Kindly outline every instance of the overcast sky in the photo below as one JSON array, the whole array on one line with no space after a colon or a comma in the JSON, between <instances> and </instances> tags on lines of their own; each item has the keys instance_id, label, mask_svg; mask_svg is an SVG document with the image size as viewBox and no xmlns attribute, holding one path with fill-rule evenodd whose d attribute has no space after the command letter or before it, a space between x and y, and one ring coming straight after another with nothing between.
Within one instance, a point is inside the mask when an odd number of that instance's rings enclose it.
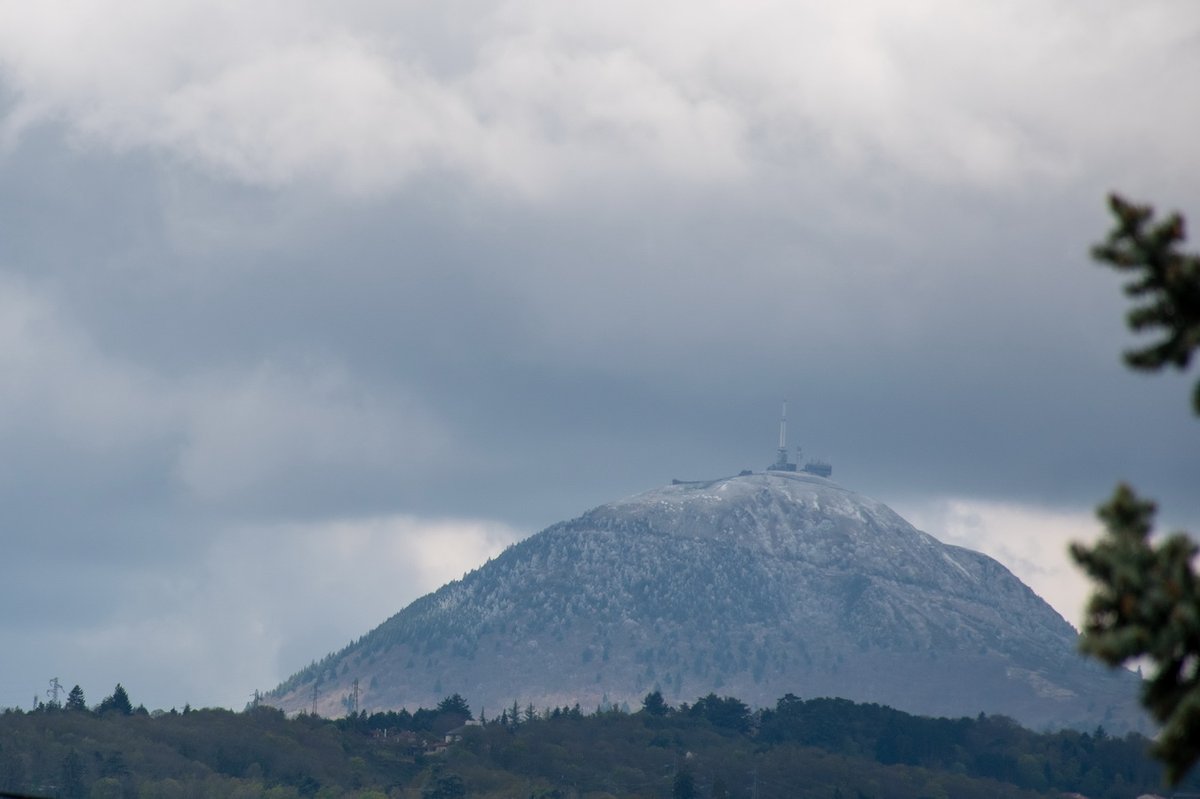
<instances>
[{"instance_id":1,"label":"overcast sky","mask_svg":"<svg viewBox=\"0 0 1200 799\"><path fill-rule=\"evenodd\" d=\"M28 706L54 676L98 702L120 680L146 706L219 705L235 707L522 537L599 504L671 481L763 468L773 459L780 399L789 399L791 441L833 462L837 481L889 504L935 536L997 556L1077 625L1087 586L1064 557L1066 541L1094 536L1093 509L1124 478L1161 502L1166 523L1200 528L1200 423L1189 414L1188 377L1133 375L1118 358L1129 343L1118 279L1086 256L1110 225L1103 198L1110 189L1200 218L1200 6L1192 0L1095 1L601 2L446 0L435 2L176 1L1 3L0 12L0 533L6 577L0 585L0 706Z\"/></svg>"}]
</instances>

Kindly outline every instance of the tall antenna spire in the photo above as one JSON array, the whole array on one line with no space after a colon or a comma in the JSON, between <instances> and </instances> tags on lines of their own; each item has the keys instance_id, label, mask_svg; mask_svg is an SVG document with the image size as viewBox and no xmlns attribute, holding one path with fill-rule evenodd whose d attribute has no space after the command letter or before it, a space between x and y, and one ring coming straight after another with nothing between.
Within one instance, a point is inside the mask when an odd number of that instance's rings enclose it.
<instances>
[{"instance_id":1,"label":"tall antenna spire","mask_svg":"<svg viewBox=\"0 0 1200 799\"><path fill-rule=\"evenodd\" d=\"M785 399L782 405L780 424L779 442L778 453L776 462L769 467L770 470L785 471L795 471L797 466L793 463L789 463L786 442L786 418L787 404Z\"/></svg>"},{"instance_id":2,"label":"tall antenna spire","mask_svg":"<svg viewBox=\"0 0 1200 799\"><path fill-rule=\"evenodd\" d=\"M811 460L802 467L797 466L800 459L800 448L797 447L796 462L789 462L786 442L787 402L783 400L780 422L779 445L777 452L777 459L771 466L767 467L768 471L802 472L827 478L832 475L832 467L828 462L821 459Z\"/></svg>"},{"instance_id":3,"label":"tall antenna spire","mask_svg":"<svg viewBox=\"0 0 1200 799\"><path fill-rule=\"evenodd\" d=\"M782 459L786 461L786 420L787 402L783 399L782 406L780 426L779 447L780 454Z\"/></svg>"}]
</instances>

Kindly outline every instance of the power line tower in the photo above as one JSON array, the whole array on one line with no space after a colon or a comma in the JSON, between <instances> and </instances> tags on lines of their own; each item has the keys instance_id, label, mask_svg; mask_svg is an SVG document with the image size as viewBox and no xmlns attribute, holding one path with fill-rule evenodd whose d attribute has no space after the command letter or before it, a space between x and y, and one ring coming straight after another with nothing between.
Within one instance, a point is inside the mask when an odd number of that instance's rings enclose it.
<instances>
[{"instance_id":1,"label":"power line tower","mask_svg":"<svg viewBox=\"0 0 1200 799\"><path fill-rule=\"evenodd\" d=\"M353 681L353 685L351 695L351 711L353 715L357 716L359 712L360 684L358 677Z\"/></svg>"},{"instance_id":2,"label":"power line tower","mask_svg":"<svg viewBox=\"0 0 1200 799\"><path fill-rule=\"evenodd\" d=\"M59 694L63 689L58 678L55 677L50 680L50 687L47 689L46 694L51 700L52 704L57 705L59 704Z\"/></svg>"},{"instance_id":3,"label":"power line tower","mask_svg":"<svg viewBox=\"0 0 1200 799\"><path fill-rule=\"evenodd\" d=\"M319 690L319 681L314 680L312 691L312 709L311 713L313 716L317 716L317 705Z\"/></svg>"}]
</instances>

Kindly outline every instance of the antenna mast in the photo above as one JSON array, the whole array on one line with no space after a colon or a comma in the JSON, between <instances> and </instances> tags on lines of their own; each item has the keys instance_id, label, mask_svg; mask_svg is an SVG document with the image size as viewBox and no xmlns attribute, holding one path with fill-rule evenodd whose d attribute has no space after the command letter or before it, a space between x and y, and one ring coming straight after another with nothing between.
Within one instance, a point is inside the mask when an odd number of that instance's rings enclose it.
<instances>
[{"instance_id":1,"label":"antenna mast","mask_svg":"<svg viewBox=\"0 0 1200 799\"><path fill-rule=\"evenodd\" d=\"M778 451L780 463L787 463L786 434L786 421L787 401L783 400L782 405L780 425L779 446Z\"/></svg>"},{"instance_id":2,"label":"antenna mast","mask_svg":"<svg viewBox=\"0 0 1200 799\"><path fill-rule=\"evenodd\" d=\"M795 472L797 468L796 464L789 462L786 441L786 421L787 403L784 399L782 406L780 423L779 444L777 452L777 460L767 469L773 471L784 471Z\"/></svg>"}]
</instances>

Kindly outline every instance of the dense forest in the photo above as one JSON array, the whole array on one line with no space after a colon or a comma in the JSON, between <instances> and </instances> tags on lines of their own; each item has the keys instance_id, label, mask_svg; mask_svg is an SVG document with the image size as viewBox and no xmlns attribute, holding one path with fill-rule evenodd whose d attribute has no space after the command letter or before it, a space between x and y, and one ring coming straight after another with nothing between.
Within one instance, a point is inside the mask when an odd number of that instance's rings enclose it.
<instances>
[{"instance_id":1,"label":"dense forest","mask_svg":"<svg viewBox=\"0 0 1200 799\"><path fill-rule=\"evenodd\" d=\"M634 713L611 707L538 709L517 704L476 720L460 695L449 696L433 709L380 713L357 712L335 720L305 713L290 719L275 708L258 705L239 713L215 709L149 712L133 704L119 685L111 697L88 709L77 687L65 704L43 704L33 711L8 710L0 714L0 792L67 799L303 799L400 799L452 799L456 797L673 797L815 797L819 799L888 799L1030 797L1078 793L1094 799L1131 797L1161 789L1161 767L1146 755L1149 741L1139 736L1111 737L1102 730L1034 733L1001 716L953 719L920 718L882 706L837 699L802 700L787 694L773 708L753 711L737 698L712 695L672 708L654 691ZM1195 778L1178 789L1200 790Z\"/></svg>"}]
</instances>

